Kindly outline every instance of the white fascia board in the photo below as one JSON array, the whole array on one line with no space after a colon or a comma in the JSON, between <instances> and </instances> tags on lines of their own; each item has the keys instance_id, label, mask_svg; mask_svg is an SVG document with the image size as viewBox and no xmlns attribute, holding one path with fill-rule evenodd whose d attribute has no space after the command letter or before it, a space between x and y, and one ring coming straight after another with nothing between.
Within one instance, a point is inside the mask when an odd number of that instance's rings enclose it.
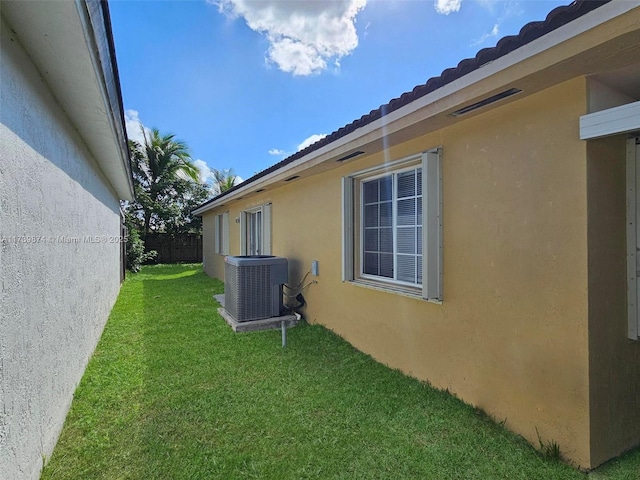
<instances>
[{"instance_id":1,"label":"white fascia board","mask_svg":"<svg viewBox=\"0 0 640 480\"><path fill-rule=\"evenodd\" d=\"M232 193L194 211L198 215L254 190L266 187L275 179L292 170L310 168L325 160L333 151L335 157L340 152L358 148L358 141L372 134L380 138L406 127L401 120L412 115L412 124L428 119L458 106L465 101L464 91L471 90L479 83L533 57L589 31L630 11L640 8L636 2L615 1L601 6L577 19L519 48L408 104L346 135L263 177L240 188ZM511 83L541 70L541 64L536 64L520 70L518 78L514 77L510 78ZM474 97L497 90L501 85L495 82L487 82L486 91L473 91ZM551 66L579 53L574 49L561 59L552 55L548 61ZM442 101L454 95L459 95L453 102ZM584 44L580 46L583 50L589 50L593 45Z\"/></svg>"},{"instance_id":2,"label":"white fascia board","mask_svg":"<svg viewBox=\"0 0 640 480\"><path fill-rule=\"evenodd\" d=\"M217 204L211 203L196 209L192 211L193 216L194 215L201 215L206 212L214 208L219 205L219 203Z\"/></svg>"},{"instance_id":3,"label":"white fascia board","mask_svg":"<svg viewBox=\"0 0 640 480\"><path fill-rule=\"evenodd\" d=\"M121 114L113 111L106 82L112 80L105 77L96 38L107 34L103 23L101 31L94 31L89 12L90 7L95 12L100 5L96 0L76 0L72 1L2 1L2 15L15 32L53 94L86 145L96 164L96 168L101 171L117 196L123 200L133 200L133 186L127 150L123 135L118 135L120 120L114 116Z\"/></svg>"},{"instance_id":4,"label":"white fascia board","mask_svg":"<svg viewBox=\"0 0 640 480\"><path fill-rule=\"evenodd\" d=\"M107 123L111 136L107 135L94 129L86 132L92 145L96 146L96 157L109 180L122 200L133 200L134 189L125 128L121 115L121 105L119 95L117 73L113 68L111 52L104 17L102 2L93 0L76 0L76 4L83 29L91 61L95 74L96 86L99 91L105 114L94 115L96 122Z\"/></svg>"},{"instance_id":5,"label":"white fascia board","mask_svg":"<svg viewBox=\"0 0 640 480\"><path fill-rule=\"evenodd\" d=\"M640 101L584 115L580 117L580 139L585 140L599 138L608 136L628 133L636 131L640 131Z\"/></svg>"}]
</instances>

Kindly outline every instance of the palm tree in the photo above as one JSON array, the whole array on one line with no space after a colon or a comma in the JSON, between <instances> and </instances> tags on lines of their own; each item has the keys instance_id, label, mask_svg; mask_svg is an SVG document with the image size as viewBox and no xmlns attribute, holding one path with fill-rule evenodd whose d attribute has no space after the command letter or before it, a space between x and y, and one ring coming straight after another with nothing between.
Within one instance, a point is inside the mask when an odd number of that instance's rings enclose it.
<instances>
[{"instance_id":1,"label":"palm tree","mask_svg":"<svg viewBox=\"0 0 640 480\"><path fill-rule=\"evenodd\" d=\"M141 203L148 206L160 204L161 200L174 190L176 184L180 179L185 180L189 179L199 182L199 169L192 163L186 143L177 140L173 134L161 134L158 129L152 129L150 135L141 127L144 139L143 145L138 142L130 141L130 147L133 163L133 173L140 187L140 192L135 192ZM144 208L144 236L149 232L153 208Z\"/></svg>"},{"instance_id":2,"label":"palm tree","mask_svg":"<svg viewBox=\"0 0 640 480\"><path fill-rule=\"evenodd\" d=\"M212 170L213 178L214 182L213 189L216 194L220 194L230 189L235 185L238 178L234 173L232 169L220 170L214 169Z\"/></svg>"}]
</instances>

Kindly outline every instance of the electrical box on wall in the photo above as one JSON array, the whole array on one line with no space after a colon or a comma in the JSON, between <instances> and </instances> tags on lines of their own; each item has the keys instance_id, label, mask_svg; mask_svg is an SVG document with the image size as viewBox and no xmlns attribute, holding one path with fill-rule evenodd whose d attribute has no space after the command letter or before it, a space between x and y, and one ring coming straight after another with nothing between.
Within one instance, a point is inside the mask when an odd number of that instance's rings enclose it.
<instances>
[{"instance_id":1,"label":"electrical box on wall","mask_svg":"<svg viewBox=\"0 0 640 480\"><path fill-rule=\"evenodd\" d=\"M316 260L315 260L311 262L311 272L312 276L318 276L319 274L319 262Z\"/></svg>"}]
</instances>

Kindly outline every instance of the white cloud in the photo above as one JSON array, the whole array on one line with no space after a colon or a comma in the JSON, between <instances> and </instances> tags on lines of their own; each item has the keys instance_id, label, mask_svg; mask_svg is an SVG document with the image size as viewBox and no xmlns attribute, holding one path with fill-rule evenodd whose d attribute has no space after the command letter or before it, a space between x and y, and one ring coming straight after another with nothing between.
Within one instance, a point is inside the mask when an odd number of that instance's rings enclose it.
<instances>
[{"instance_id":1,"label":"white cloud","mask_svg":"<svg viewBox=\"0 0 640 480\"><path fill-rule=\"evenodd\" d=\"M470 44L472 45L470 46L477 46L484 43L486 40L492 37L496 37L499 33L499 24L495 23L493 27L491 31L492 32L485 33L478 39Z\"/></svg>"},{"instance_id":2,"label":"white cloud","mask_svg":"<svg viewBox=\"0 0 640 480\"><path fill-rule=\"evenodd\" d=\"M326 62L313 46L308 45L287 38L273 42L269 50L269 56L270 60L277 64L281 70L296 75L306 76L326 69Z\"/></svg>"},{"instance_id":3,"label":"white cloud","mask_svg":"<svg viewBox=\"0 0 640 480\"><path fill-rule=\"evenodd\" d=\"M143 128L148 137L151 133L150 128L144 127L139 117L139 112L135 110L130 109L125 111L125 126L128 138L142 144L144 143L144 139L143 134L141 129Z\"/></svg>"},{"instance_id":4,"label":"white cloud","mask_svg":"<svg viewBox=\"0 0 640 480\"><path fill-rule=\"evenodd\" d=\"M328 135L326 134L313 134L301 142L297 147L296 152L303 150L309 146L322 139ZM280 157L284 158L292 154L292 152L283 150L282 149L272 148L267 152L271 155Z\"/></svg>"},{"instance_id":5,"label":"white cloud","mask_svg":"<svg viewBox=\"0 0 640 480\"><path fill-rule=\"evenodd\" d=\"M327 60L340 58L350 54L358 46L358 38L355 26L356 16L366 5L367 0L325 0L303 1L255 0L208 0L217 5L221 11L232 17L243 17L250 28L265 35L270 44L267 54L268 61L274 63L283 71L297 75L308 75L320 73L327 67Z\"/></svg>"},{"instance_id":6,"label":"white cloud","mask_svg":"<svg viewBox=\"0 0 640 480\"><path fill-rule=\"evenodd\" d=\"M461 6L462 0L435 0L434 5L436 12L442 14L447 15L454 12L458 12Z\"/></svg>"},{"instance_id":7,"label":"white cloud","mask_svg":"<svg viewBox=\"0 0 640 480\"><path fill-rule=\"evenodd\" d=\"M327 134L314 134L307 138L297 146L297 151L300 151L320 140L327 136Z\"/></svg>"},{"instance_id":8,"label":"white cloud","mask_svg":"<svg viewBox=\"0 0 640 480\"><path fill-rule=\"evenodd\" d=\"M367 37L369 33L368 30L371 25L371 22L369 22L365 25L364 30L364 35L365 39Z\"/></svg>"},{"instance_id":9,"label":"white cloud","mask_svg":"<svg viewBox=\"0 0 640 480\"><path fill-rule=\"evenodd\" d=\"M209 183L213 179L213 175L212 170L204 160L198 159L193 161L194 165L198 168L199 172L199 178L202 183Z\"/></svg>"}]
</instances>

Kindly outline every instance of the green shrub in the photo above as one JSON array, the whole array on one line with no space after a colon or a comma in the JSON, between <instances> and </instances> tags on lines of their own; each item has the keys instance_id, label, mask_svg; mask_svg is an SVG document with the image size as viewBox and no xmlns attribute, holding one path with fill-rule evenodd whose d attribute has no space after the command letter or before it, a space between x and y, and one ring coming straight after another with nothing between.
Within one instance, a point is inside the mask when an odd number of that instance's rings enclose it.
<instances>
[{"instance_id":1,"label":"green shrub","mask_svg":"<svg viewBox=\"0 0 640 480\"><path fill-rule=\"evenodd\" d=\"M145 253L144 241L140 237L139 233L136 228L131 228L128 233L126 245L126 249L127 269L133 272L139 272L142 264L143 264L148 260L155 258L158 253L154 250Z\"/></svg>"}]
</instances>

